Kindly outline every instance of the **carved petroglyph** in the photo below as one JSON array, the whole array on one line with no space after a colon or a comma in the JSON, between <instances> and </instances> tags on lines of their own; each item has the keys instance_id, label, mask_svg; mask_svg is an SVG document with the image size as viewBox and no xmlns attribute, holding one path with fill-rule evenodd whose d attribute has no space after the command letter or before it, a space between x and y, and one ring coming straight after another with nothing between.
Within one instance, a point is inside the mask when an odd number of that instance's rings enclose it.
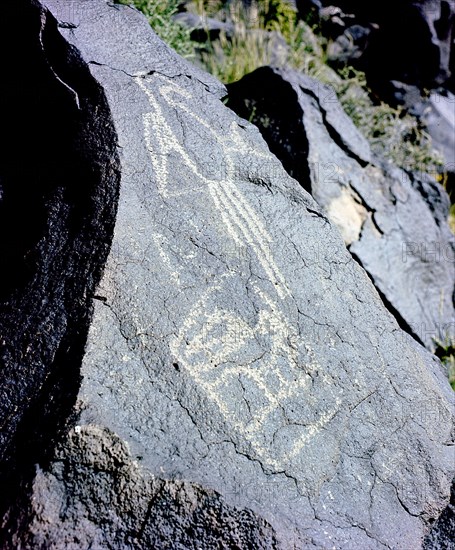
<instances>
[{"instance_id":1,"label":"carved petroglyph","mask_svg":"<svg viewBox=\"0 0 455 550\"><path fill-rule=\"evenodd\" d=\"M144 136L157 177L159 191L164 198L170 197L168 167L169 155L176 152L201 183L201 188L172 192L173 197L207 189L220 214L229 235L237 245L252 249L268 277L276 285L278 294L281 298L290 293L285 280L273 259L269 245L271 238L254 210L232 182L235 170L235 160L234 153L242 153L267 158L263 151L249 149L241 138L238 126L233 122L230 129L231 133L228 137L219 135L201 118L196 115L185 105L172 98L172 93L180 95L190 101L191 97L183 90L172 84L161 86L159 90L160 95L167 99L169 105L185 112L199 124L206 128L222 145L225 155L225 177L221 180L211 179L201 173L197 165L190 157L178 140L165 118L161 106L145 83L143 78L137 77L136 81L147 96L153 111L144 115ZM152 133L156 140L156 146L152 141Z\"/></svg>"},{"instance_id":2,"label":"carved petroglyph","mask_svg":"<svg viewBox=\"0 0 455 550\"><path fill-rule=\"evenodd\" d=\"M298 455L308 441L335 416L341 402L336 398L331 408L316 421L308 423L290 449L280 456L279 451L271 449L275 435L288 425L287 408L294 398L301 399L309 392L312 382L308 372L321 369L313 357L303 370L299 365L296 342L298 335L274 300L253 283L252 288L262 306L257 315L257 321L253 326L232 312L216 307L217 297L222 295L222 284L210 289L194 306L171 345L172 354L189 370L194 380L202 387L230 424L251 446L256 456L266 465L276 471L281 471ZM239 403L231 399L233 395L243 395L244 402ZM333 382L322 373L326 388ZM261 335L267 338L266 348L259 342ZM268 436L264 430L266 424L269 431Z\"/></svg>"},{"instance_id":3,"label":"carved petroglyph","mask_svg":"<svg viewBox=\"0 0 455 550\"><path fill-rule=\"evenodd\" d=\"M310 349L306 345L305 364L302 363L298 331L285 313L286 306L292 304L292 297L285 279L274 259L271 249L272 240L259 214L235 184L235 172L240 156L247 167L253 157L268 159L269 153L251 145L242 135L237 124L233 122L227 135L220 134L205 120L192 111L190 94L167 79L155 75L152 81L138 75L135 81L148 98L151 110L143 115L144 135L160 193L164 201L194 194L210 198L220 216L227 238L248 251L248 258L256 258L263 271L260 278L273 283L261 285L253 278L248 279L245 301L253 303L254 313L247 322L228 294L229 278L235 276L228 268L193 306L183 321L177 334L170 342L171 353L219 410L227 423L261 462L275 471L282 471L293 462L308 442L326 426L338 412L341 401L334 390L331 405L315 418L294 425L298 428L287 445L275 445L275 440L286 438L291 423L287 409L293 402L308 399L307 408L315 408L317 398L312 391L312 371L319 371L319 379L329 394L334 382L322 371ZM171 107L178 121L183 112L201 132L209 133L222 148L224 170L215 178L202 173L196 161L179 142L158 99ZM197 184L192 187L173 189L169 171L169 158L178 156ZM170 271L173 282L179 285L179 275L154 233L153 238L164 266ZM243 401L236 397L243 394Z\"/></svg>"},{"instance_id":4,"label":"carved petroglyph","mask_svg":"<svg viewBox=\"0 0 455 550\"><path fill-rule=\"evenodd\" d=\"M160 233L155 232L151 234L151 238L157 250L162 263L166 268L169 275L172 281L177 287L180 286L180 271L177 266L175 266L166 250L166 246L162 246L168 244L168 241L166 237Z\"/></svg>"}]
</instances>

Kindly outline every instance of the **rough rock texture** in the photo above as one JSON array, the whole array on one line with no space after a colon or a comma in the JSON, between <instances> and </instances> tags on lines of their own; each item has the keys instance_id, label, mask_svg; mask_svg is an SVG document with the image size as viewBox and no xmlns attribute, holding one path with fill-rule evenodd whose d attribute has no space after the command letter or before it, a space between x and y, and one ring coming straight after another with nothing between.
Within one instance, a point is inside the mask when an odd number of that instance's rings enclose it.
<instances>
[{"instance_id":1,"label":"rough rock texture","mask_svg":"<svg viewBox=\"0 0 455 550\"><path fill-rule=\"evenodd\" d=\"M402 327L432 350L435 340L445 340L447 335L454 336L455 324L453 297L455 285L455 241L447 223L449 200L441 186L422 175L408 174L373 158L368 144L342 109L332 89L294 71L268 68L259 69L229 87L229 105L240 115L253 120L260 128L271 149L282 161L288 172L302 184L324 208L328 216L339 228L351 253L367 271L390 310L400 322Z\"/></svg>"},{"instance_id":2,"label":"rough rock texture","mask_svg":"<svg viewBox=\"0 0 455 550\"><path fill-rule=\"evenodd\" d=\"M106 108L100 121L116 133L105 136L104 145L118 151L121 169L120 195L110 250L96 293L84 357L80 359L81 388L61 368L57 384L40 392L51 412L66 382L77 395L77 425L56 445L49 431L48 451L31 477L24 476L3 522L1 548L29 547L62 548L148 548L152 547L193 548L237 547L404 549L419 548L430 525L447 504L453 475L453 396L438 361L399 328L382 303L364 271L351 258L338 231L326 219L319 207L271 154L256 128L237 117L221 103L224 87L179 59L151 32L144 18L130 8L112 6L102 0L83 0L73 3L45 0L49 13L36 8L19 16L29 19L35 49L48 54L49 43L38 40L41 25L72 54L62 57L58 80L83 106L84 91L64 78L77 66L88 74L87 84L103 90ZM80 261L96 251L97 232L86 241L90 254L80 252ZM32 369L23 373L31 388L40 379ZM20 87L29 76L25 70L10 85ZM65 266L60 279L73 272L78 281L86 276ZM19 431L16 437L25 448L29 432ZM7 416L4 430L17 431L13 420ZM52 357L43 356L43 369L49 372ZM36 279L54 258L37 267ZM8 391L14 398L18 392L13 379ZM29 407L25 398L17 406L22 412ZM37 409L28 424L40 423ZM36 354L40 339L29 344ZM13 15L19 2L7 7Z\"/></svg>"},{"instance_id":3,"label":"rough rock texture","mask_svg":"<svg viewBox=\"0 0 455 550\"><path fill-rule=\"evenodd\" d=\"M65 417L66 397L77 393L80 363L87 334L93 294L108 254L115 218L120 176L116 137L104 92L78 54L59 34L55 24L41 18L37 4L18 1L15 6L9 4L3 8L1 39L3 50L22 53L5 56L4 69L11 82L0 89L3 144L0 154L0 253L2 260L0 295L0 347L1 369L0 392L0 460L5 459L13 437L20 425L20 431L33 430L24 414L29 406L48 406L51 416L58 418L58 408ZM37 403L41 394L55 391L63 397L51 403ZM41 419L40 430L47 431L47 411ZM32 407L28 418L36 423L35 411Z\"/></svg>"},{"instance_id":4,"label":"rough rock texture","mask_svg":"<svg viewBox=\"0 0 455 550\"><path fill-rule=\"evenodd\" d=\"M188 12L181 12L183 13L178 13L173 17L174 21L191 30L191 38L196 41L205 42L208 40L214 40L219 38L221 33L224 33L227 37L231 37L234 32L234 27L232 23L223 22L213 18L204 17Z\"/></svg>"},{"instance_id":5,"label":"rough rock texture","mask_svg":"<svg viewBox=\"0 0 455 550\"><path fill-rule=\"evenodd\" d=\"M445 173L447 179L445 186L453 203L455 199L455 95L446 89L441 88L437 91L432 91L429 95L423 94L417 86L405 84L401 82L394 81L390 83L393 90L393 102L418 119L431 138L433 148L439 152L443 161L443 167L439 170Z\"/></svg>"},{"instance_id":6,"label":"rough rock texture","mask_svg":"<svg viewBox=\"0 0 455 550\"><path fill-rule=\"evenodd\" d=\"M38 467L33 484L33 499L23 509L13 507L5 521L12 523L8 526L13 534L7 544L14 547L57 549L78 548L117 548L121 549L152 548L186 549L191 548L248 548L269 549L276 548L276 540L270 525L247 510L240 510L227 506L219 495L184 481L165 481L143 471L131 457L124 443L107 430L93 426L76 426L62 447L57 448L50 465L45 471Z\"/></svg>"},{"instance_id":7,"label":"rough rock texture","mask_svg":"<svg viewBox=\"0 0 455 550\"><path fill-rule=\"evenodd\" d=\"M424 546L425 550L453 550L455 543L455 482L452 486L452 491L450 503L433 527L424 542Z\"/></svg>"},{"instance_id":8,"label":"rough rock texture","mask_svg":"<svg viewBox=\"0 0 455 550\"><path fill-rule=\"evenodd\" d=\"M370 86L375 94L395 107L399 106L417 117L426 126L435 146L442 154L445 161L445 172L449 174L448 186L453 200L455 184L455 130L453 122L455 115L455 6L455 0L371 0L367 2L359 2L355 0L324 0L322 4L304 0L298 4L301 17L313 20L327 40L327 62L334 67L352 65L366 72ZM429 97L428 90L434 90Z\"/></svg>"},{"instance_id":9,"label":"rough rock texture","mask_svg":"<svg viewBox=\"0 0 455 550\"><path fill-rule=\"evenodd\" d=\"M327 54L328 62L332 65L351 65L363 56L368 47L371 35L374 29L367 26L353 24L346 29L334 40L329 43L327 49Z\"/></svg>"},{"instance_id":10,"label":"rough rock texture","mask_svg":"<svg viewBox=\"0 0 455 550\"><path fill-rule=\"evenodd\" d=\"M449 81L447 83L447 87L451 92L455 94L455 31L453 34L453 39L451 51L451 56L449 68L451 76L450 77Z\"/></svg>"},{"instance_id":11,"label":"rough rock texture","mask_svg":"<svg viewBox=\"0 0 455 550\"><path fill-rule=\"evenodd\" d=\"M434 147L441 152L445 161L445 170L453 175L452 176L455 180L455 95L450 92L444 94L432 93L429 99L429 106L426 110L424 118L428 131L431 136ZM451 186L455 187L453 181Z\"/></svg>"}]
</instances>

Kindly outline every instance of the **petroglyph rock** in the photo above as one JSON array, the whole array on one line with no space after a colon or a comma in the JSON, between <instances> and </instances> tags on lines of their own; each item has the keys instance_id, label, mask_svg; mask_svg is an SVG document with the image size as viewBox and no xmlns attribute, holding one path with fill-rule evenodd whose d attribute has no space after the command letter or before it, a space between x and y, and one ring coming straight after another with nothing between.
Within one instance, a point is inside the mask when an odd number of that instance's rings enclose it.
<instances>
[{"instance_id":1,"label":"petroglyph rock","mask_svg":"<svg viewBox=\"0 0 455 550\"><path fill-rule=\"evenodd\" d=\"M399 320L402 327L433 351L436 341L443 341L455 335L454 293L455 289L455 240L447 223L449 200L442 186L423 174L409 174L373 156L367 142L344 112L331 88L294 71L263 67L229 86L229 105L245 119L254 111L253 121L259 126L271 149L282 161L288 172L299 180L325 210L328 216L339 228L350 251L368 273L390 310Z\"/></svg>"},{"instance_id":2,"label":"petroglyph rock","mask_svg":"<svg viewBox=\"0 0 455 550\"><path fill-rule=\"evenodd\" d=\"M103 112L116 134L105 139L117 146L121 179L111 246L99 284L86 292L95 299L84 354L80 362L81 387L73 380L74 410L66 413L71 430L56 443L50 431L41 434L49 452L38 458L29 444L20 488L3 522L2 546L149 548L213 548L213 541L241 548L419 548L430 525L447 504L454 470L452 438L453 396L438 361L401 330L382 303L371 282L346 249L340 233L322 214L319 207L272 155L255 127L236 116L222 104L223 87L173 54L148 28L145 19L130 8L113 6L101 0L82 0L73 3L45 0L24 15L30 18L32 35L45 27L45 39L39 41L50 64L56 49L62 53L53 71L81 113L87 112L86 88L66 79L75 66L87 69L108 103ZM47 412L57 404L69 373L63 368L52 373L58 380L39 388ZM26 425L43 431L38 406ZM24 449L30 433L18 431L15 449ZM31 473L27 461L40 464Z\"/></svg>"}]
</instances>

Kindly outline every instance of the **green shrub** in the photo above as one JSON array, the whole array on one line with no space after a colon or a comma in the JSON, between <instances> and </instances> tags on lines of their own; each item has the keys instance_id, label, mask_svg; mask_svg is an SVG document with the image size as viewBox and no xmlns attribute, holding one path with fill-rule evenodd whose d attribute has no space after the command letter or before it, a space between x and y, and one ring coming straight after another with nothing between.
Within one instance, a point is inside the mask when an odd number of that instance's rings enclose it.
<instances>
[{"instance_id":1,"label":"green shrub","mask_svg":"<svg viewBox=\"0 0 455 550\"><path fill-rule=\"evenodd\" d=\"M234 0L223 5L211 5L205 0L195 0L193 7L200 16L209 16L217 10L218 17L229 21L233 23L235 31L232 37L228 37L222 32L218 40L207 43L200 53L200 58L205 69L225 83L231 83L238 80L259 67L270 64L272 51L269 45L269 36L266 31L277 31L286 37L290 37L296 24L296 12L290 4L282 0L266 0L259 2L253 1L247 9L241 0Z\"/></svg>"},{"instance_id":2,"label":"green shrub","mask_svg":"<svg viewBox=\"0 0 455 550\"><path fill-rule=\"evenodd\" d=\"M439 357L446 368L448 373L449 381L453 389L455 390L455 341L448 338L445 342L437 342L437 348L435 353Z\"/></svg>"},{"instance_id":3,"label":"green shrub","mask_svg":"<svg viewBox=\"0 0 455 550\"><path fill-rule=\"evenodd\" d=\"M416 118L407 114L401 109L396 109L384 103L374 103L367 86L365 74L350 67L346 67L338 73L342 78L333 82L327 82L333 86L346 113L350 116L354 123L369 141L373 151L385 157L404 169L438 174L441 170L444 163L442 157L433 149L430 137L419 123Z\"/></svg>"},{"instance_id":4,"label":"green shrub","mask_svg":"<svg viewBox=\"0 0 455 550\"><path fill-rule=\"evenodd\" d=\"M297 14L293 6L288 2L281 0L264 0L256 3L258 4L258 18L259 28L269 31L279 31L288 42L294 32L297 22Z\"/></svg>"},{"instance_id":5,"label":"green shrub","mask_svg":"<svg viewBox=\"0 0 455 550\"><path fill-rule=\"evenodd\" d=\"M205 69L224 83L230 83L241 79L242 77L260 67L270 63L270 57L265 38L263 34L254 34L247 32L245 28L239 28L232 38L227 38L223 33L218 40L207 45L205 50L200 53L200 58ZM248 51L248 55L244 54Z\"/></svg>"},{"instance_id":6,"label":"green shrub","mask_svg":"<svg viewBox=\"0 0 455 550\"><path fill-rule=\"evenodd\" d=\"M155 31L164 41L178 53L185 57L192 57L194 54L194 43L190 37L190 31L181 25L174 22L172 16L178 11L179 0L116 0L116 3L133 6L144 14Z\"/></svg>"},{"instance_id":7,"label":"green shrub","mask_svg":"<svg viewBox=\"0 0 455 550\"><path fill-rule=\"evenodd\" d=\"M223 0L195 0L186 6L188 11L209 17L217 16L223 10L225 3Z\"/></svg>"}]
</instances>

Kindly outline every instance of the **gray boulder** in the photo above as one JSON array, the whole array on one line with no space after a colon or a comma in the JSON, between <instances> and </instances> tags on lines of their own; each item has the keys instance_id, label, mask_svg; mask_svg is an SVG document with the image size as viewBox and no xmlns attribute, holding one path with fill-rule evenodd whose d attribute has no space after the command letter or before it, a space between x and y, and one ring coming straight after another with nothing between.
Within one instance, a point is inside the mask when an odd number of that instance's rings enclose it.
<instances>
[{"instance_id":1,"label":"gray boulder","mask_svg":"<svg viewBox=\"0 0 455 550\"><path fill-rule=\"evenodd\" d=\"M221 33L223 33L228 37L232 37L234 30L234 25L229 22L223 22L213 18L200 16L189 12L182 12L174 15L173 20L183 26L188 28L191 32L190 36L194 40L200 42L205 42L208 40L215 40L219 38Z\"/></svg>"},{"instance_id":2,"label":"gray boulder","mask_svg":"<svg viewBox=\"0 0 455 550\"><path fill-rule=\"evenodd\" d=\"M74 168L75 186L44 205L43 251L28 284L41 289L42 300L32 302L45 319L41 325L30 318L30 340L4 341L3 357L16 348L0 384L16 408L2 401L4 444L17 485L10 483L2 529L1 548L252 548L419 548L429 528L447 504L453 475L453 396L438 361L401 330L384 306L365 272L352 260L339 233L312 199L271 154L256 128L223 106L224 87L180 59L160 41L136 11L99 0L78 0L69 11L67 1L33 1L22 11L18 2L5 7L10 30L25 29L30 54L35 53L44 96L63 122L77 121L76 129L66 124L73 148L93 178L94 195ZM95 225L80 243L75 227L94 218L109 222L102 236ZM11 89L24 90L30 76L16 59ZM12 327L27 302L3 317ZM90 259L97 265L89 285L83 266ZM68 210L74 214L62 231L56 221ZM5 116L14 117L18 111L13 92ZM67 311L82 311L86 325L77 325L79 318L63 316ZM77 355L64 337L76 330ZM64 238L69 245L56 254L51 245ZM72 290L59 311L54 301ZM358 140L357 156L368 152ZM72 208L71 200L93 210ZM14 366L21 366L20 378L14 378ZM4 181L6 203L11 181ZM12 59L24 50L10 48ZM63 287L45 287L58 279ZM43 342L48 342L49 354L42 353ZM44 161L38 156L34 174ZM101 239L103 253L94 245Z\"/></svg>"},{"instance_id":3,"label":"gray boulder","mask_svg":"<svg viewBox=\"0 0 455 550\"><path fill-rule=\"evenodd\" d=\"M348 249L369 274L385 303L404 328L430 349L434 349L435 340L444 341L447 336L454 336L455 324L453 299L455 283L455 241L447 222L449 200L442 187L425 175L408 174L373 157L368 144L344 112L332 89L295 71L264 67L229 86L229 106L246 119L253 113L253 121L257 124L272 150L282 161L287 170L307 189L341 231Z\"/></svg>"},{"instance_id":4,"label":"gray boulder","mask_svg":"<svg viewBox=\"0 0 455 550\"><path fill-rule=\"evenodd\" d=\"M455 176L455 96L452 92L440 93L434 92L430 95L428 107L423 117L423 119L426 124L433 143L436 149L440 151L445 161L445 170Z\"/></svg>"},{"instance_id":5,"label":"gray boulder","mask_svg":"<svg viewBox=\"0 0 455 550\"><path fill-rule=\"evenodd\" d=\"M403 108L418 119L430 137L432 145L439 153L443 161L443 165L440 169L447 179L445 185L453 204L455 195L455 95L447 89L441 88L434 90L428 95L423 93L417 86L405 84L401 82L393 81L390 87L393 103Z\"/></svg>"},{"instance_id":6,"label":"gray boulder","mask_svg":"<svg viewBox=\"0 0 455 550\"><path fill-rule=\"evenodd\" d=\"M28 507L12 507L4 521L12 534L6 545L15 548L119 548L163 548L176 549L225 547L269 549L276 548L277 542L271 526L248 510L229 507L217 493L184 481L163 480L140 469L131 456L124 442L107 430L93 426L77 427L69 433L64 445L57 448L50 466L44 471L38 467L34 481L33 498ZM16 527L18 518L24 527L19 533Z\"/></svg>"},{"instance_id":7,"label":"gray boulder","mask_svg":"<svg viewBox=\"0 0 455 550\"><path fill-rule=\"evenodd\" d=\"M356 60L360 59L363 55L368 46L370 36L373 30L371 27L355 24L348 27L341 35L337 36L335 40L329 42L327 49L327 60L332 65L339 65L344 66L354 64Z\"/></svg>"},{"instance_id":8,"label":"gray boulder","mask_svg":"<svg viewBox=\"0 0 455 550\"><path fill-rule=\"evenodd\" d=\"M400 82L392 82L394 99L395 103L417 118L431 137L432 146L439 152L444 162L444 165L441 171L451 174L455 174L455 94L443 88L433 91L428 95L424 95L417 86L406 85Z\"/></svg>"}]
</instances>

